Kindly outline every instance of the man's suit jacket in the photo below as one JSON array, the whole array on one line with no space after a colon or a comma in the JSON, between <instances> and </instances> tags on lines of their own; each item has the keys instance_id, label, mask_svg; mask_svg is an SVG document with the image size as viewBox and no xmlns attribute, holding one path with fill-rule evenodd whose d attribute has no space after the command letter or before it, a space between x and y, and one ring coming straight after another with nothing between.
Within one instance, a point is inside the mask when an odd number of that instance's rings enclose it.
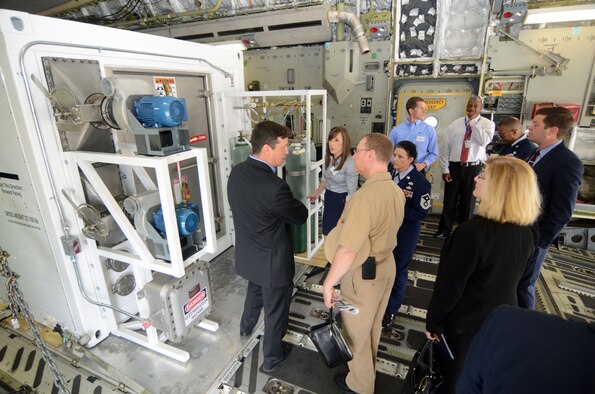
<instances>
[{"instance_id":1,"label":"man's suit jacket","mask_svg":"<svg viewBox=\"0 0 595 394\"><path fill-rule=\"evenodd\" d=\"M593 370L595 363L595 324L590 324L567 321L559 317L524 309L500 306L489 315L481 329L474 339L468 351L463 372L458 381L457 394L490 394L503 393L512 394L543 393L595 393L595 375Z\"/></svg>"},{"instance_id":2,"label":"man's suit jacket","mask_svg":"<svg viewBox=\"0 0 595 394\"><path fill-rule=\"evenodd\" d=\"M542 198L542 212L538 219L539 231L539 246L546 249L557 237L560 231L571 219L583 173L583 165L579 158L562 143L560 143L537 162L533 168L536 173Z\"/></svg>"},{"instance_id":3,"label":"man's suit jacket","mask_svg":"<svg viewBox=\"0 0 595 394\"><path fill-rule=\"evenodd\" d=\"M250 158L244 162L235 166L231 172L227 187L229 201L232 211L235 230L235 268L237 274L262 287L279 287L291 285L295 271L290 224L302 224L307 220L308 210L300 201L295 199L287 183L276 175L267 164Z\"/></svg>"},{"instance_id":4,"label":"man's suit jacket","mask_svg":"<svg viewBox=\"0 0 595 394\"><path fill-rule=\"evenodd\" d=\"M511 156L525 161L529 160L537 148L537 146L526 138L522 138L520 141L516 141L513 144L504 146L498 155L505 156Z\"/></svg>"}]
</instances>

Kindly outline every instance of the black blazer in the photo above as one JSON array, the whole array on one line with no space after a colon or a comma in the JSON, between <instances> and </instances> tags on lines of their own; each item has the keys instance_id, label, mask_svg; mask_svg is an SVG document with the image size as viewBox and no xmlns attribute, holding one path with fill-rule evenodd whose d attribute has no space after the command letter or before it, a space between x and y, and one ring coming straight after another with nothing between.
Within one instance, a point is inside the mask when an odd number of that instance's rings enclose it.
<instances>
[{"instance_id":1,"label":"black blazer","mask_svg":"<svg viewBox=\"0 0 595 394\"><path fill-rule=\"evenodd\" d=\"M536 173L542 198L542 212L538 219L539 231L539 247L546 248L555 240L561 230L571 219L583 173L583 165L579 158L562 143L560 143L536 163L533 167Z\"/></svg>"},{"instance_id":2,"label":"black blazer","mask_svg":"<svg viewBox=\"0 0 595 394\"><path fill-rule=\"evenodd\" d=\"M271 168L265 163L249 158L244 162L235 166L232 170L227 185L228 197L232 212L235 231L235 268L237 274L262 287L279 287L291 285L295 271L290 224L302 224L307 220L308 210L300 201L295 199L287 183L272 172Z\"/></svg>"},{"instance_id":3,"label":"black blazer","mask_svg":"<svg viewBox=\"0 0 595 394\"><path fill-rule=\"evenodd\" d=\"M437 276L431 301L427 313L426 324L427 330L433 333L443 333L445 327L456 333L476 333L487 315L496 307L503 304L517 306L517 286L523 274L528 260L534 252L538 239L537 226L523 226L507 223L499 223L476 215L470 220L459 225L455 232L445 242L442 249Z\"/></svg>"}]
</instances>

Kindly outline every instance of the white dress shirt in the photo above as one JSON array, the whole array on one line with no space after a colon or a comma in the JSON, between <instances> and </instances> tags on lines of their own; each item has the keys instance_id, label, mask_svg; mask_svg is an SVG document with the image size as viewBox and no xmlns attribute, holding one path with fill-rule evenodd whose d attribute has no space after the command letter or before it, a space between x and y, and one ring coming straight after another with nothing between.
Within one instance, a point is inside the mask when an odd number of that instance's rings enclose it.
<instances>
[{"instance_id":1,"label":"white dress shirt","mask_svg":"<svg viewBox=\"0 0 595 394\"><path fill-rule=\"evenodd\" d=\"M442 169L442 173L450 173L449 168L449 162L460 162L461 151L464 141L466 130L467 121L471 126L472 132L469 144L469 152L467 162L472 162L481 161L486 159L486 146L492 141L495 130L495 123L486 118L479 116L469 121L467 117L465 116L453 121L447 128L444 142L440 150L440 165Z\"/></svg>"}]
</instances>

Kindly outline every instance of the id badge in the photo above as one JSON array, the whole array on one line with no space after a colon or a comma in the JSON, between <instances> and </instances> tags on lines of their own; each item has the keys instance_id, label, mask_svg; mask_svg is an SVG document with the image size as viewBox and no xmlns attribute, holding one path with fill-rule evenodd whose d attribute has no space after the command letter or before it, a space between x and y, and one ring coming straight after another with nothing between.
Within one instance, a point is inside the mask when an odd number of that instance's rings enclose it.
<instances>
[{"instance_id":1,"label":"id badge","mask_svg":"<svg viewBox=\"0 0 595 394\"><path fill-rule=\"evenodd\" d=\"M425 136L419 135L417 136L416 137L416 142L425 142Z\"/></svg>"},{"instance_id":2,"label":"id badge","mask_svg":"<svg viewBox=\"0 0 595 394\"><path fill-rule=\"evenodd\" d=\"M471 141L469 140L467 140L464 142L465 148L469 149L471 146Z\"/></svg>"}]
</instances>

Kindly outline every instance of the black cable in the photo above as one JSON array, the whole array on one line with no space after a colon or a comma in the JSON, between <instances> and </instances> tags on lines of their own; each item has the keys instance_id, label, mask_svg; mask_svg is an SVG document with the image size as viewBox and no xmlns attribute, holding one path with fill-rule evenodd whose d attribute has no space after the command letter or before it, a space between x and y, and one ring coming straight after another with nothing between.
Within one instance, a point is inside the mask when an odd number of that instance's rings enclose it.
<instances>
[{"instance_id":1,"label":"black cable","mask_svg":"<svg viewBox=\"0 0 595 394\"><path fill-rule=\"evenodd\" d=\"M112 17L117 15L121 12L133 2L137 1L138 2L140 0L129 0L127 3L122 6L119 10L112 14L102 16L96 19L99 20L103 20L109 18L107 17Z\"/></svg>"}]
</instances>

